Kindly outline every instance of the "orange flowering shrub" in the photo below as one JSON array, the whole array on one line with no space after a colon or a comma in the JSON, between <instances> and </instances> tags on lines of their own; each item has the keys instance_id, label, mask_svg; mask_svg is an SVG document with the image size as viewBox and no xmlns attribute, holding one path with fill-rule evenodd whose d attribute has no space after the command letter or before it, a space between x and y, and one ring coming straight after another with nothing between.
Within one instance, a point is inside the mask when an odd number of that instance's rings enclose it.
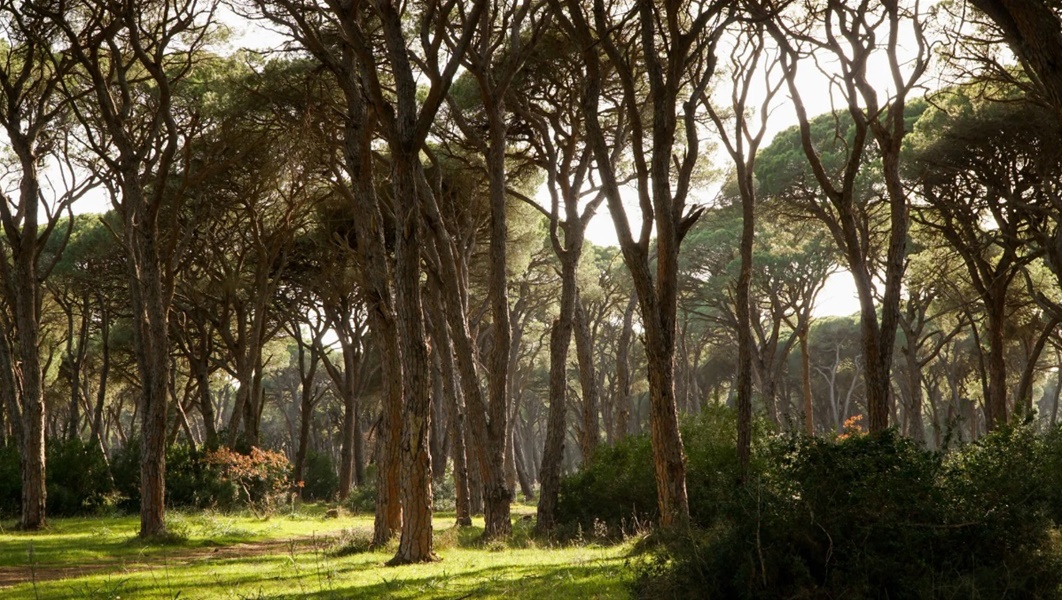
<instances>
[{"instance_id":1,"label":"orange flowering shrub","mask_svg":"<svg viewBox=\"0 0 1062 600\"><path fill-rule=\"evenodd\" d=\"M221 478L235 486L242 492L250 508L257 513L269 513L276 506L277 502L289 488L288 475L290 471L290 464L286 456L279 452L252 447L249 454L242 454L229 448L222 447L216 450L208 452L204 458L206 463L219 469Z\"/></svg>"},{"instance_id":2,"label":"orange flowering shrub","mask_svg":"<svg viewBox=\"0 0 1062 600\"><path fill-rule=\"evenodd\" d=\"M865 435L867 431L861 424L864 417L860 414L852 416L845 420L842 429L844 431L837 436L837 440L843 440L854 437Z\"/></svg>"}]
</instances>

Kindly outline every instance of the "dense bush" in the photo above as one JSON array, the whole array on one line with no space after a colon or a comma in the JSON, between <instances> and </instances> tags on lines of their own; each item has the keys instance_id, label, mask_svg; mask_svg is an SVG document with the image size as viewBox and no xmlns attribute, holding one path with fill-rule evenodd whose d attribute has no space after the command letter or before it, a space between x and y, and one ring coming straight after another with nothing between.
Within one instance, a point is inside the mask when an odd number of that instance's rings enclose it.
<instances>
[{"instance_id":1,"label":"dense bush","mask_svg":"<svg viewBox=\"0 0 1062 600\"><path fill-rule=\"evenodd\" d=\"M238 506L238 491L233 484L224 480L218 469L206 463L203 451L182 443L169 446L166 453L166 492L167 504L174 507L195 508L217 508L230 509ZM139 482L139 469L136 477ZM139 498L139 487L136 494Z\"/></svg>"},{"instance_id":2,"label":"dense bush","mask_svg":"<svg viewBox=\"0 0 1062 600\"><path fill-rule=\"evenodd\" d=\"M339 486L339 478L332 460L328 454L310 451L306 454L303 471L301 495L304 500L331 500L336 496Z\"/></svg>"},{"instance_id":3,"label":"dense bush","mask_svg":"<svg viewBox=\"0 0 1062 600\"><path fill-rule=\"evenodd\" d=\"M6 445L0 445L0 519L14 518L19 514L21 503L21 480L18 448L13 442Z\"/></svg>"},{"instance_id":4,"label":"dense bush","mask_svg":"<svg viewBox=\"0 0 1062 600\"><path fill-rule=\"evenodd\" d=\"M360 486L356 486L351 490L346 502L346 508L355 514L364 513L373 513L375 509L377 489L376 486L376 471L375 464L366 467L364 480Z\"/></svg>"},{"instance_id":5,"label":"dense bush","mask_svg":"<svg viewBox=\"0 0 1062 600\"><path fill-rule=\"evenodd\" d=\"M68 440L50 440L46 447L46 474L47 514L53 516L70 516L98 512L114 494L114 484L110 474L106 458L98 445L75 438Z\"/></svg>"},{"instance_id":6,"label":"dense bush","mask_svg":"<svg viewBox=\"0 0 1062 600\"><path fill-rule=\"evenodd\" d=\"M114 495L114 488L105 457L97 445L75 439L69 440L51 439L46 442L46 472L47 514L51 516L73 516L99 512ZM14 444L0 447L0 518L14 518L19 515L21 504L21 476L18 449Z\"/></svg>"},{"instance_id":7,"label":"dense bush","mask_svg":"<svg viewBox=\"0 0 1062 600\"><path fill-rule=\"evenodd\" d=\"M270 512L276 508L290 487L287 475L290 471L290 464L285 455L278 452L252 447L247 454L223 447L206 453L203 460L209 466L217 469L221 480L236 487L238 498L248 507L258 512Z\"/></svg>"},{"instance_id":8,"label":"dense bush","mask_svg":"<svg viewBox=\"0 0 1062 600\"><path fill-rule=\"evenodd\" d=\"M557 508L557 522L580 526L585 529L592 528L597 520L613 527L618 527L633 520L654 520L658 514L655 480L653 474L651 445L647 435L628 437L611 447L603 446L598 448L593 458L580 471L564 477L561 482Z\"/></svg>"},{"instance_id":9,"label":"dense bush","mask_svg":"<svg viewBox=\"0 0 1062 600\"><path fill-rule=\"evenodd\" d=\"M1052 502L1044 460L1056 451L1052 436L1037 436L1027 427L999 431L948 455L931 452L889 430L879 435L850 434L833 439L780 436L761 448L749 483L743 489L732 485L731 501L708 520L695 518L695 529L667 540L658 550L641 559L635 589L640 597L755 598L936 598L1055 597L1062 581L1059 558L1050 541Z\"/></svg>"},{"instance_id":10,"label":"dense bush","mask_svg":"<svg viewBox=\"0 0 1062 600\"><path fill-rule=\"evenodd\" d=\"M600 446L594 456L581 470L562 479L558 504L558 521L588 529L601 522L613 529L637 521L644 522L654 520L658 517L656 484L653 468L651 443L648 434L628 437L611 447ZM734 501L735 483L738 477L736 448L733 441L736 437L735 421L731 411L723 407L710 407L700 414L686 418L680 425L687 455L687 485L691 516L695 521L708 523Z\"/></svg>"},{"instance_id":11,"label":"dense bush","mask_svg":"<svg viewBox=\"0 0 1062 600\"><path fill-rule=\"evenodd\" d=\"M206 464L203 459L203 453L186 444L175 444L166 449L166 504L171 507L194 508L232 508L236 505L237 491L234 486L222 480L217 469ZM111 468L119 498L118 507L127 512L134 513L140 510L140 441L134 437L114 453L111 460Z\"/></svg>"},{"instance_id":12,"label":"dense bush","mask_svg":"<svg viewBox=\"0 0 1062 600\"><path fill-rule=\"evenodd\" d=\"M233 509L247 506L256 510L271 510L288 488L287 476L290 469L287 459L279 453L252 448L250 453L243 454L224 448L209 452L196 450L184 444L177 444L167 448L166 491L166 504L172 507ZM132 440L112 456L111 465L116 487L120 497L119 507L129 512L139 511L140 445L138 440Z\"/></svg>"}]
</instances>

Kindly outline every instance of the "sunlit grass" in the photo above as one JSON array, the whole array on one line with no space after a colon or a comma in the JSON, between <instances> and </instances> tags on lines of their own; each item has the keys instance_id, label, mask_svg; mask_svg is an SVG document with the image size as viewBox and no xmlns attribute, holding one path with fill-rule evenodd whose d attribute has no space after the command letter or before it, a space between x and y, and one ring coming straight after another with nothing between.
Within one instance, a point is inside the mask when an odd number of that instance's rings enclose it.
<instances>
[{"instance_id":1,"label":"sunlit grass","mask_svg":"<svg viewBox=\"0 0 1062 600\"><path fill-rule=\"evenodd\" d=\"M519 518L530 510L514 506L515 532L510 542L481 543L482 520L471 528L455 529L452 514L440 513L435 519L437 563L396 567L383 566L393 556L394 547L371 551L337 552L346 539L366 539L371 535L372 515L325 517L321 511L301 511L264 520L248 516L210 514L170 515L169 526L179 536L177 541L163 544L145 543L135 539L137 518L59 519L43 533L0 532L0 569L18 567L32 575L64 567L64 579L30 581L0 590L0 597L7 598L438 598L522 598L548 600L571 598L626 598L624 561L629 545L561 544L546 543L530 535L531 520Z\"/></svg>"}]
</instances>

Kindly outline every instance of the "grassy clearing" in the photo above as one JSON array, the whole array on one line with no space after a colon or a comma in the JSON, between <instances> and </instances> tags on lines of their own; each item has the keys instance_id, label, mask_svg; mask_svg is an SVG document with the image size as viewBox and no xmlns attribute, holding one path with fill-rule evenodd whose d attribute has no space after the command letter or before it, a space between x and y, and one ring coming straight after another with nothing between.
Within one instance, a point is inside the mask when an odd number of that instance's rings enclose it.
<instances>
[{"instance_id":1,"label":"grassy clearing","mask_svg":"<svg viewBox=\"0 0 1062 600\"><path fill-rule=\"evenodd\" d=\"M393 548L370 551L363 549L371 534L372 516L324 517L323 510L311 509L263 520L248 516L202 514L170 516L170 527L177 536L162 543L136 540L137 518L55 519L48 531L32 534L0 530L0 586L0 596L6 599L69 598L223 598L227 599L284 598L527 598L557 600L568 598L626 598L625 558L630 546L597 544L547 545L529 536L531 521L517 520L514 537L507 543L480 543L481 525L465 529L453 528L453 515L441 514L436 518L436 549L440 562L392 568L383 565L393 554Z\"/></svg>"}]
</instances>

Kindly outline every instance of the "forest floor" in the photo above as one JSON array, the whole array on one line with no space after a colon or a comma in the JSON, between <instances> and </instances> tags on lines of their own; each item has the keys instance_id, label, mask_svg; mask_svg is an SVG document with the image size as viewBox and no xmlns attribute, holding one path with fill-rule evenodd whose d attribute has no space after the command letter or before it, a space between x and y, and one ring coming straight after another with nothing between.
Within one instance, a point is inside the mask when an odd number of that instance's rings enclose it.
<instances>
[{"instance_id":1,"label":"forest floor","mask_svg":"<svg viewBox=\"0 0 1062 600\"><path fill-rule=\"evenodd\" d=\"M435 523L435 549L441 561L393 568L383 565L394 555L394 547L366 551L371 534L372 515L344 515L329 519L322 508L310 506L268 518L214 513L170 513L167 520L173 539L146 543L135 536L139 521L135 516L51 520L46 531L31 533L13 531L6 522L0 526L0 597L5 599L86 598L114 599L125 598L179 599L412 598L468 599L489 598L560 600L567 598L626 598L629 577L625 564L631 545L584 542L552 545L530 537L529 507L514 507L514 536L507 542L482 543L479 539L483 527L455 528L452 514L438 513Z\"/></svg>"}]
</instances>

